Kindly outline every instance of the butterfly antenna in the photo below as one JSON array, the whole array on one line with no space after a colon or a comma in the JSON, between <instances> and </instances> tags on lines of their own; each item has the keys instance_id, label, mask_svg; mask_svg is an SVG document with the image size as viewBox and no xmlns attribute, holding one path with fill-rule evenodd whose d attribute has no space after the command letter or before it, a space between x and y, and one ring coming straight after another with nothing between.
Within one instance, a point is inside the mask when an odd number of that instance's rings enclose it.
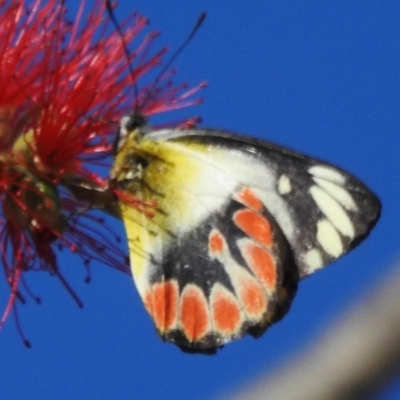
<instances>
[{"instance_id":1,"label":"butterfly antenna","mask_svg":"<svg viewBox=\"0 0 400 400\"><path fill-rule=\"evenodd\" d=\"M187 37L165 65L157 77L154 81L148 92L148 96L147 97L141 106L143 107L146 103L147 100L151 98L151 94L165 73L180 54L190 42L197 32L203 23L206 17L206 12L200 13L200 15L191 31Z\"/></svg>"},{"instance_id":2,"label":"butterfly antenna","mask_svg":"<svg viewBox=\"0 0 400 400\"><path fill-rule=\"evenodd\" d=\"M121 39L123 47L124 52L127 59L128 68L129 72L132 77L134 76L134 72L133 68L131 64L131 55L129 51L125 36L115 16L112 4L111 5L111 0L105 0L104 3L105 3L106 9L112 22L116 29ZM134 96L137 100L138 96L138 91L136 83L134 85Z\"/></svg>"},{"instance_id":3,"label":"butterfly antenna","mask_svg":"<svg viewBox=\"0 0 400 400\"><path fill-rule=\"evenodd\" d=\"M185 40L181 45L175 52L163 68L149 89L148 94L144 101L140 106L136 103L134 113L137 114L137 109L143 107L150 98L152 93L159 82L162 78L165 73L171 65L192 39L203 23L206 17L206 13L204 12L200 14L200 15L191 31ZM114 13L113 7L110 0L104 0L106 8L112 22L121 38L125 54L127 58L128 62L128 66L131 76L134 76L134 72L130 61L131 59L131 55L128 49L127 43L125 39L125 36L121 29L120 25L117 20ZM138 99L138 88L135 82L134 88L135 94L135 99Z\"/></svg>"}]
</instances>

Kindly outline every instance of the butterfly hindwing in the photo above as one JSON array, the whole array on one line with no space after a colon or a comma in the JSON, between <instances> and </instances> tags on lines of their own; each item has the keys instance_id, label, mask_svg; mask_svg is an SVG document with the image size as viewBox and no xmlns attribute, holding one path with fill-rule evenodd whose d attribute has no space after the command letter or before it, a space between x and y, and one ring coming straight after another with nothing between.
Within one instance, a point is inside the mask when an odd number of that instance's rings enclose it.
<instances>
[{"instance_id":1,"label":"butterfly hindwing","mask_svg":"<svg viewBox=\"0 0 400 400\"><path fill-rule=\"evenodd\" d=\"M278 319L287 309L295 292L297 279L296 270L287 257L286 242L280 231L261 210L255 210L236 200L230 199L219 211L212 214L199 225L171 243L162 256L150 277L150 287L145 295L147 308L154 319L160 335L166 340L175 342L184 347L211 348L222 345L232 339L240 337L250 329L256 334ZM168 306L160 310L156 308L167 299ZM257 232L253 229L254 223L259 227Z\"/></svg>"},{"instance_id":2,"label":"butterfly hindwing","mask_svg":"<svg viewBox=\"0 0 400 400\"><path fill-rule=\"evenodd\" d=\"M154 217L149 217L128 203L122 203L121 208L128 236L132 269L137 288L162 337L188 349L213 349L248 332L256 335L285 314L295 293L298 279L306 276L337 258L356 245L371 229L379 215L379 201L362 183L341 169L260 140L251 139L219 131L198 129L180 130L161 130L142 133L140 127L137 132L128 137L117 155L113 172L113 184L144 202L155 202Z\"/></svg>"}]
</instances>

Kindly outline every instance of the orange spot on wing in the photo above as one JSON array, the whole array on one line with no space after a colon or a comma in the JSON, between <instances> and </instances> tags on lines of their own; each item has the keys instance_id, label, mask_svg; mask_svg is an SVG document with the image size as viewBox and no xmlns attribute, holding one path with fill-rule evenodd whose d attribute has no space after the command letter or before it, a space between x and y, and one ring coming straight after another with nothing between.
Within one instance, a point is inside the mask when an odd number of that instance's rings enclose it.
<instances>
[{"instance_id":1,"label":"orange spot on wing","mask_svg":"<svg viewBox=\"0 0 400 400\"><path fill-rule=\"evenodd\" d=\"M165 282L161 282L154 284L150 293L145 296L145 304L146 308L152 316L158 330L164 332L175 327L177 321L178 309L178 303L179 293L177 281L171 280Z\"/></svg>"},{"instance_id":2,"label":"orange spot on wing","mask_svg":"<svg viewBox=\"0 0 400 400\"><path fill-rule=\"evenodd\" d=\"M256 211L261 212L263 208L264 207L262 202L261 201L251 189L247 187L244 187L235 194L235 198L243 204L252 209Z\"/></svg>"},{"instance_id":3,"label":"orange spot on wing","mask_svg":"<svg viewBox=\"0 0 400 400\"><path fill-rule=\"evenodd\" d=\"M259 318L264 314L267 308L267 301L266 296L261 286L257 282L254 278L249 275L249 278L243 277L239 284L239 291L238 296L243 307L245 311L250 317Z\"/></svg>"},{"instance_id":4,"label":"orange spot on wing","mask_svg":"<svg viewBox=\"0 0 400 400\"><path fill-rule=\"evenodd\" d=\"M253 242L245 244L242 249L242 254L248 265L267 290L275 289L277 282L277 271L275 259L273 257L269 252L260 246Z\"/></svg>"},{"instance_id":5,"label":"orange spot on wing","mask_svg":"<svg viewBox=\"0 0 400 400\"><path fill-rule=\"evenodd\" d=\"M146 309L151 316L153 316L153 311L152 298L152 294L151 290L150 290L146 292L143 298L144 305Z\"/></svg>"},{"instance_id":6,"label":"orange spot on wing","mask_svg":"<svg viewBox=\"0 0 400 400\"><path fill-rule=\"evenodd\" d=\"M240 329L242 321L240 307L233 295L225 288L220 285L213 288L211 306L214 325L215 329L223 335L227 335L231 336Z\"/></svg>"},{"instance_id":7,"label":"orange spot on wing","mask_svg":"<svg viewBox=\"0 0 400 400\"><path fill-rule=\"evenodd\" d=\"M249 209L243 209L235 212L233 219L236 225L241 229L248 235L263 245L269 247L273 244L272 231L271 226L268 220L261 215Z\"/></svg>"},{"instance_id":8,"label":"orange spot on wing","mask_svg":"<svg viewBox=\"0 0 400 400\"><path fill-rule=\"evenodd\" d=\"M180 312L180 323L183 331L189 341L198 341L208 333L210 329L210 319L207 301L201 289L194 285L187 285L181 295Z\"/></svg>"},{"instance_id":9,"label":"orange spot on wing","mask_svg":"<svg viewBox=\"0 0 400 400\"><path fill-rule=\"evenodd\" d=\"M225 241L223 236L220 231L216 230L218 229L213 229L210 234L209 237L209 251L211 255L214 255L222 253L224 249L225 245Z\"/></svg>"}]
</instances>

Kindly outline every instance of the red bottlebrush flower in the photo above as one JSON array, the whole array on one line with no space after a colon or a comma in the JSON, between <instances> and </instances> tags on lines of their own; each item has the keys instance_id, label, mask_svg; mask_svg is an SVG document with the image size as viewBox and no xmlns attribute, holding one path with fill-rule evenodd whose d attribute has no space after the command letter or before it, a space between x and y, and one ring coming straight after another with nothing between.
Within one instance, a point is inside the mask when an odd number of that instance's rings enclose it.
<instances>
[{"instance_id":1,"label":"red bottlebrush flower","mask_svg":"<svg viewBox=\"0 0 400 400\"><path fill-rule=\"evenodd\" d=\"M146 116L199 103L199 99L192 100L191 96L203 85L188 90L186 85L172 86L170 75L165 74L155 87L151 84L135 90L137 80L161 63L161 58L167 52L165 47L149 57L150 50L157 33L151 33L140 40L135 51L131 53L131 60L127 60L124 43L131 44L147 24L147 20L135 13L125 20L121 27L124 32L124 40L113 30L105 14L103 1L96 1L85 19L83 1L73 22L69 21L64 3L57 0L33 0L27 5L24 1L0 0L0 126L0 253L7 280L11 288L11 296L0 326L14 306L16 297L20 296L18 285L23 279L23 273L33 270L45 270L58 277L79 303L75 295L62 276L57 262L56 248L65 247L83 258L85 265L93 258L127 273L125 256L113 242L114 235L104 227L104 221L92 213L91 190L105 188L108 176L102 176L100 167L105 165L103 160L110 156L111 144L116 132L115 122L132 109L137 109ZM71 189L71 182L79 182L81 186ZM128 61L133 67L133 74L128 71ZM114 213L111 199L109 212Z\"/></svg>"}]
</instances>

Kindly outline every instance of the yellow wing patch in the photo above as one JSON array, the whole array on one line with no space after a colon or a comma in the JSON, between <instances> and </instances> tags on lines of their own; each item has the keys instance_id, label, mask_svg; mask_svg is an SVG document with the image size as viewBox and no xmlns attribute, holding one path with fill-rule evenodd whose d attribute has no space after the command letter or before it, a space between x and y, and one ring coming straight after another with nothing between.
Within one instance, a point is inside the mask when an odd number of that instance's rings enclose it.
<instances>
[{"instance_id":1,"label":"yellow wing patch","mask_svg":"<svg viewBox=\"0 0 400 400\"><path fill-rule=\"evenodd\" d=\"M136 133L131 135L121 150L117 155L112 173L113 180L124 186L124 190L142 201L155 201L155 214L151 219L139 210L126 203L120 205L123 218L128 236L132 270L139 292L142 296L146 287L147 273L147 268L150 255L161 254L161 250L177 237L189 231L223 203L231 192L236 181L230 183L226 182L225 173L221 172L220 185L215 184L218 180L218 169L208 161L209 156L209 146L191 142L157 141L140 136ZM223 154L218 155L214 147L212 157L221 158Z\"/></svg>"}]
</instances>

